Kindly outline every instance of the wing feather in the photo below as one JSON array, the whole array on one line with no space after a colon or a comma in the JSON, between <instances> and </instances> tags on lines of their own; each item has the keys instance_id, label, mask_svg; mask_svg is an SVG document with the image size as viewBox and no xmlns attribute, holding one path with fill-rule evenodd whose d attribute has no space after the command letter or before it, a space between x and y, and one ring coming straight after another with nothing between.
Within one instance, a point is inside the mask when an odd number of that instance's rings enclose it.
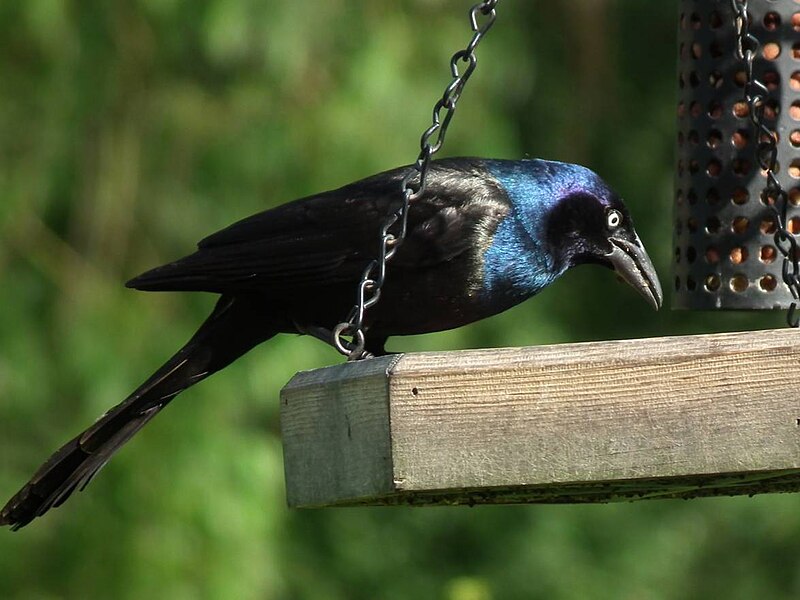
<instances>
[{"instance_id":1,"label":"wing feather","mask_svg":"<svg viewBox=\"0 0 800 600\"><path fill-rule=\"evenodd\" d=\"M378 231L387 214L400 204L399 182L405 172L404 168L382 173L339 189L295 201L244 219L202 240L194 254L144 273L128 282L129 287L154 291L181 291L198 290L224 293L256 289L279 291L296 288L319 287L357 280L367 263L378 254ZM474 200L488 197L486 173L466 168L460 162L457 169L446 161L437 161L431 170L427 193L410 207L408 236L391 264L399 268L420 268L447 261L474 246L476 229L488 210L498 213L495 205Z\"/></svg>"}]
</instances>

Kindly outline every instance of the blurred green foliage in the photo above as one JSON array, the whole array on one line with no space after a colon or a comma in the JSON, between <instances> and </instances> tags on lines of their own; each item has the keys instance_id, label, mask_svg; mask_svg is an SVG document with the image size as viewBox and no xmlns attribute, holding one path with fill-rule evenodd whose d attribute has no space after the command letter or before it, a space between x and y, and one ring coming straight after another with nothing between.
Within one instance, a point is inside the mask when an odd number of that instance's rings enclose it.
<instances>
[{"instance_id":1,"label":"blurred green foliage","mask_svg":"<svg viewBox=\"0 0 800 600\"><path fill-rule=\"evenodd\" d=\"M0 488L4 501L57 446L127 394L187 338L214 303L208 295L137 294L121 286L131 275L189 252L198 238L253 212L411 161L433 103L447 81L447 59L467 38L466 3L438 0L291 2L287 0L4 0L0 6ZM285 507L278 422L278 391L294 372L340 361L335 352L313 340L283 335L181 397L115 458L85 493L17 534L0 531L0 598L97 598L526 599L797 598L800 594L800 513L795 495L609 505L290 511ZM676 9L672 2L501 2L498 23L480 49L480 65L462 100L443 154L506 157L538 156L582 163L597 170L625 197L665 284L670 253ZM781 326L782 315L654 312L604 270L576 269L538 298L495 318L457 331L392 341L394 350L455 349Z\"/></svg>"}]
</instances>

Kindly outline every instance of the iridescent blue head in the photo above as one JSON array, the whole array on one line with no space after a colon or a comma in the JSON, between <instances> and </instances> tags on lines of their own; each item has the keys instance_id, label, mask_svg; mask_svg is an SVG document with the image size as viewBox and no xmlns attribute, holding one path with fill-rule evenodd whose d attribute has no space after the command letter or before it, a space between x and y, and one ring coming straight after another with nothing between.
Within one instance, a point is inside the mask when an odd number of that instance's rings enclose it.
<instances>
[{"instance_id":1,"label":"iridescent blue head","mask_svg":"<svg viewBox=\"0 0 800 600\"><path fill-rule=\"evenodd\" d=\"M512 207L508 216L498 227L491 245L484 255L484 282L487 287L517 298L533 295L571 267L588 263L598 264L614 269L657 309L662 303L662 293L654 268L634 228L629 212L622 201L596 173L582 166L545 160L529 160L513 161L490 160L485 163L487 169L505 191Z\"/></svg>"}]
</instances>

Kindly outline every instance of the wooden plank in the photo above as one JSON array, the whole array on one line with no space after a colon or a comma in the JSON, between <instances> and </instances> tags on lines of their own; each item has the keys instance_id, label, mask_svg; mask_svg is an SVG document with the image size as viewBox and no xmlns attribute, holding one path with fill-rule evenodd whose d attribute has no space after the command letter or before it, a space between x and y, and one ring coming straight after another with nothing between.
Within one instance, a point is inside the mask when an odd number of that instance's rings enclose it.
<instances>
[{"instance_id":1,"label":"wooden plank","mask_svg":"<svg viewBox=\"0 0 800 600\"><path fill-rule=\"evenodd\" d=\"M469 351L399 355L298 374L284 389L282 407L288 497L291 506L411 503L589 502L646 497L689 497L703 495L800 490L800 394L797 390L800 342L797 330L782 330Z\"/></svg>"},{"instance_id":2,"label":"wooden plank","mask_svg":"<svg viewBox=\"0 0 800 600\"><path fill-rule=\"evenodd\" d=\"M287 496L289 505L322 504L334 498L356 498L393 492L388 400L388 374L397 357L383 357L358 363L347 363L331 368L305 372L295 376L281 392L281 424L284 447L284 465L286 473L295 473L300 476L287 480Z\"/></svg>"}]
</instances>

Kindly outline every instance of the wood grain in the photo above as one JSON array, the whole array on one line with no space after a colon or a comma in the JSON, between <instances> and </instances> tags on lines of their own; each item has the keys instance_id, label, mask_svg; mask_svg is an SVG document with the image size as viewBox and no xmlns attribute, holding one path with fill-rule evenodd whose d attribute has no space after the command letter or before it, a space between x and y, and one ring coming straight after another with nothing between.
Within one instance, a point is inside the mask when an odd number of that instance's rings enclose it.
<instances>
[{"instance_id":1,"label":"wood grain","mask_svg":"<svg viewBox=\"0 0 800 600\"><path fill-rule=\"evenodd\" d=\"M800 342L797 331L779 330L503 349L399 355L298 374L284 389L282 407L288 497L292 507L374 503L579 502L650 497L682 497L800 489L800 395L797 391Z\"/></svg>"},{"instance_id":2,"label":"wood grain","mask_svg":"<svg viewBox=\"0 0 800 600\"><path fill-rule=\"evenodd\" d=\"M388 405L388 373L396 357L387 357L358 363L348 363L331 368L300 373L281 391L281 424L284 447L284 472L296 475L287 479L287 497L290 505L323 504L334 498L357 498L393 492L390 427Z\"/></svg>"}]
</instances>

